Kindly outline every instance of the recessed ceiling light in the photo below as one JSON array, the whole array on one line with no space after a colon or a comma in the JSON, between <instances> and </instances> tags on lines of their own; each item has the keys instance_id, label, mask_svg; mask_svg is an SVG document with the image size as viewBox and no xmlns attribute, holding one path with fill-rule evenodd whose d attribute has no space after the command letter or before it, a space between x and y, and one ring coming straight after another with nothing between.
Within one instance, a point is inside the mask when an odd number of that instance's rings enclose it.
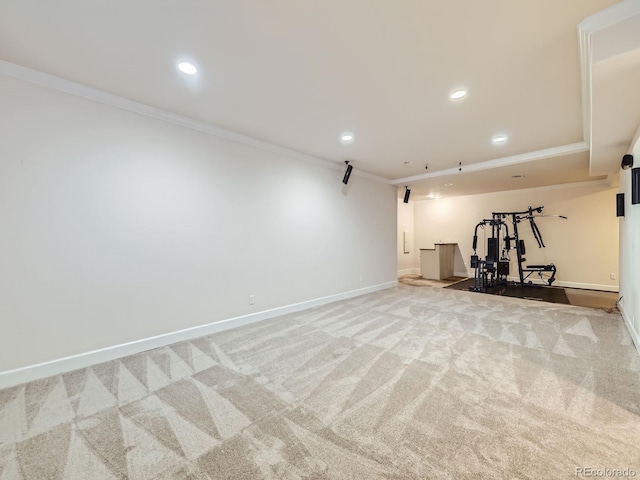
<instances>
[{"instance_id":1,"label":"recessed ceiling light","mask_svg":"<svg viewBox=\"0 0 640 480\"><path fill-rule=\"evenodd\" d=\"M493 136L492 143L496 144L500 144L504 143L508 140L508 136L503 134Z\"/></svg>"},{"instance_id":2,"label":"recessed ceiling light","mask_svg":"<svg viewBox=\"0 0 640 480\"><path fill-rule=\"evenodd\" d=\"M464 89L457 89L450 94L450 99L455 100L460 99L466 96L467 95L467 91Z\"/></svg>"},{"instance_id":3,"label":"recessed ceiling light","mask_svg":"<svg viewBox=\"0 0 640 480\"><path fill-rule=\"evenodd\" d=\"M414 162L410 161L404 161L403 163L406 165L412 164Z\"/></svg>"},{"instance_id":4,"label":"recessed ceiling light","mask_svg":"<svg viewBox=\"0 0 640 480\"><path fill-rule=\"evenodd\" d=\"M444 186L447 187L453 186L453 184L451 183L445 183Z\"/></svg>"},{"instance_id":5,"label":"recessed ceiling light","mask_svg":"<svg viewBox=\"0 0 640 480\"><path fill-rule=\"evenodd\" d=\"M512 176L513 179L518 179L525 178L525 175L521 174L517 174Z\"/></svg>"},{"instance_id":6,"label":"recessed ceiling light","mask_svg":"<svg viewBox=\"0 0 640 480\"><path fill-rule=\"evenodd\" d=\"M354 134L350 132L345 132L341 134L340 139L343 144L348 144L353 142L354 138Z\"/></svg>"},{"instance_id":7,"label":"recessed ceiling light","mask_svg":"<svg viewBox=\"0 0 640 480\"><path fill-rule=\"evenodd\" d=\"M189 75L193 75L197 73L197 69L195 65L191 63L186 61L181 61L183 62L178 63L178 69L182 72Z\"/></svg>"}]
</instances>

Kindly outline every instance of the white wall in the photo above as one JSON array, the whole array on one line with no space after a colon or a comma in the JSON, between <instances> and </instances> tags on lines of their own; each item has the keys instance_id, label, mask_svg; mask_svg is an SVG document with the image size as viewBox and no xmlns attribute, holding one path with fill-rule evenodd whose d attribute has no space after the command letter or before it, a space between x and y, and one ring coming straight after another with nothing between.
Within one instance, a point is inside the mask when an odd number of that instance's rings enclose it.
<instances>
[{"instance_id":1,"label":"white wall","mask_svg":"<svg viewBox=\"0 0 640 480\"><path fill-rule=\"evenodd\" d=\"M348 188L341 183L342 171L276 154L5 76L0 76L0 319L0 372L260 311L392 282L396 280L396 188L352 174ZM255 295L256 305L249 305L248 295Z\"/></svg>"},{"instance_id":2,"label":"white wall","mask_svg":"<svg viewBox=\"0 0 640 480\"><path fill-rule=\"evenodd\" d=\"M639 352L640 352L640 242L640 205L631 205L631 169L627 170L621 170L620 177L620 191L625 197L625 216L620 218L620 294L622 298L619 305L622 313ZM634 162L634 167L640 167L640 140L638 140L633 148Z\"/></svg>"},{"instance_id":3,"label":"white wall","mask_svg":"<svg viewBox=\"0 0 640 480\"><path fill-rule=\"evenodd\" d=\"M402 199L397 199L398 224L397 233L397 254L398 276L420 272L416 265L416 259L417 255L414 243L414 202L410 201L405 204ZM405 253L404 248L405 233L409 240L408 245L409 253Z\"/></svg>"},{"instance_id":4,"label":"white wall","mask_svg":"<svg viewBox=\"0 0 640 480\"><path fill-rule=\"evenodd\" d=\"M475 225L485 218L491 218L492 211L522 211L529 207L544 206L543 214L559 214L567 216L568 220L553 218L538 218L536 222L542 234L546 248L540 249L532 235L528 221L519 225L520 238L525 239L527 264L543 264L554 263L558 269L555 285L602 289L617 290L618 280L610 280L610 273L618 274L618 222L615 216L615 190L604 185L591 183L578 186L572 185L560 187L539 188L415 202L415 248L433 248L434 242L456 242L460 248L456 256L455 273L473 275L473 270L467 269L472 251L472 240ZM481 257L485 257L484 231L479 230L478 252ZM511 276L518 276L516 254L514 249L511 253Z\"/></svg>"}]
</instances>

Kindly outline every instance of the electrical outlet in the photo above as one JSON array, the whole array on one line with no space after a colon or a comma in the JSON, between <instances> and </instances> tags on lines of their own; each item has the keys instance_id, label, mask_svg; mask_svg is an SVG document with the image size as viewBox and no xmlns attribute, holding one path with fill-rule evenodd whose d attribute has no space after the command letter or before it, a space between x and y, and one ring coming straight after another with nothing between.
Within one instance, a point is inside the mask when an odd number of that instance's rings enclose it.
<instances>
[{"instance_id":1,"label":"electrical outlet","mask_svg":"<svg viewBox=\"0 0 640 480\"><path fill-rule=\"evenodd\" d=\"M249 304L251 305L255 304L255 295L249 295Z\"/></svg>"},{"instance_id":2,"label":"electrical outlet","mask_svg":"<svg viewBox=\"0 0 640 480\"><path fill-rule=\"evenodd\" d=\"M616 280L616 274L614 273L610 273L610 279L612 280Z\"/></svg>"}]
</instances>

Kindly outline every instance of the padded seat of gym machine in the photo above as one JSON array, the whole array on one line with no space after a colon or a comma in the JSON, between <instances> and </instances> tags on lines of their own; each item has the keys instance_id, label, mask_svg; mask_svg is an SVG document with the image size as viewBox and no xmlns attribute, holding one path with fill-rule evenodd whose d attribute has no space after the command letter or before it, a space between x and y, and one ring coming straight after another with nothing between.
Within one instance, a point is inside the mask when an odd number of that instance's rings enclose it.
<instances>
[{"instance_id":1,"label":"padded seat of gym machine","mask_svg":"<svg viewBox=\"0 0 640 480\"><path fill-rule=\"evenodd\" d=\"M551 264L549 265L530 265L524 268L527 269L533 269L547 271L554 271L555 269L555 265Z\"/></svg>"}]
</instances>

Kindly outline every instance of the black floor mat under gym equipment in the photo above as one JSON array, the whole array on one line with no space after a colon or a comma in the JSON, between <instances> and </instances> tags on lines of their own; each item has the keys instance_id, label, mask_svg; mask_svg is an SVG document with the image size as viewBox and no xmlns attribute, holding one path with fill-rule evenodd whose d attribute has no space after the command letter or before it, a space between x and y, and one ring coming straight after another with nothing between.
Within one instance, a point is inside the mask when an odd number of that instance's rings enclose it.
<instances>
[{"instance_id":1,"label":"black floor mat under gym equipment","mask_svg":"<svg viewBox=\"0 0 640 480\"><path fill-rule=\"evenodd\" d=\"M564 288L539 285L521 286L518 284L508 284L488 288L486 293L490 294L521 298L532 300L542 301L565 304L571 304L565 292ZM443 288L469 291L469 288L474 286L474 278L465 280Z\"/></svg>"}]
</instances>

